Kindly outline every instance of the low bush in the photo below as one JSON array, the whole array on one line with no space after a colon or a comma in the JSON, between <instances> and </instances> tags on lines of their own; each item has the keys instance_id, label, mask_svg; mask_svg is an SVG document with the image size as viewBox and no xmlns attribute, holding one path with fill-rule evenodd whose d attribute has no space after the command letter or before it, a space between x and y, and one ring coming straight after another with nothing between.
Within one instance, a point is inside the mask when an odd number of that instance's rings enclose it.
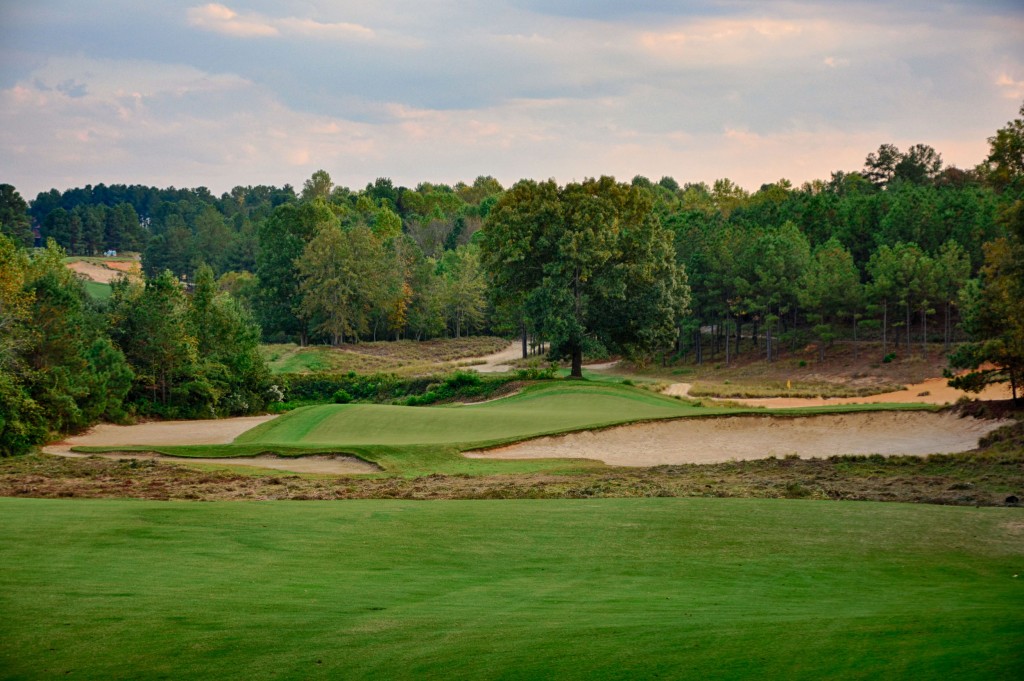
<instances>
[{"instance_id":1,"label":"low bush","mask_svg":"<svg viewBox=\"0 0 1024 681\"><path fill-rule=\"evenodd\" d=\"M457 371L451 374L414 377L405 377L384 373L361 375L354 372L336 373L281 374L277 377L289 399L274 405L273 411L283 411L307 404L364 402L416 406L443 402L478 399L508 392L508 386L526 380L538 380L554 377L551 370L538 371L524 370L511 375L482 375L468 371Z\"/></svg>"}]
</instances>

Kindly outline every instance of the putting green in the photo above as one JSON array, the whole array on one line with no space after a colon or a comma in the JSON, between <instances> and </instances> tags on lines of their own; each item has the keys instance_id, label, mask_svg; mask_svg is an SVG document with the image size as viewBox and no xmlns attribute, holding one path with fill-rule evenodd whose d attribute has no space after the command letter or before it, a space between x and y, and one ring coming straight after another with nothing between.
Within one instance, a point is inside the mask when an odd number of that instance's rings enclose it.
<instances>
[{"instance_id":1,"label":"putting green","mask_svg":"<svg viewBox=\"0 0 1024 681\"><path fill-rule=\"evenodd\" d=\"M726 413L730 410L694 407L673 399L632 388L609 385L573 385L569 386L545 386L508 398L483 404L441 407L407 407L365 404L343 405L324 405L301 408L250 430L238 437L234 443L247 445L317 447L427 445L465 445L522 439L547 434L643 420L671 418L699 414Z\"/></svg>"}]
</instances>

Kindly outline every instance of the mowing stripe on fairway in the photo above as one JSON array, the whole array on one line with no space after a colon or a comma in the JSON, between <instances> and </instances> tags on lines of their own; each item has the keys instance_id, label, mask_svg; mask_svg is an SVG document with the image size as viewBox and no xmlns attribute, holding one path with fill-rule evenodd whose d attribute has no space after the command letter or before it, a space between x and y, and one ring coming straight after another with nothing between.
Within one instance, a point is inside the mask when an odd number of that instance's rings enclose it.
<instances>
[{"instance_id":1,"label":"mowing stripe on fairway","mask_svg":"<svg viewBox=\"0 0 1024 681\"><path fill-rule=\"evenodd\" d=\"M1024 601L1022 515L1018 509L984 509L886 504L714 499L456 502L269 502L190 503L0 499L0 635L0 675L9 678L370 678L526 678L1015 679L1024 661Z\"/></svg>"}]
</instances>

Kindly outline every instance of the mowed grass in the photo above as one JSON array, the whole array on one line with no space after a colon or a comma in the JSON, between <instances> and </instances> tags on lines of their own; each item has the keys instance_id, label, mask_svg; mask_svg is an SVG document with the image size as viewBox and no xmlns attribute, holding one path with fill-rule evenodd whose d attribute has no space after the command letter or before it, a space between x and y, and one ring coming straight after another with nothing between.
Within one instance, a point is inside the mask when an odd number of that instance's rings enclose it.
<instances>
[{"instance_id":1,"label":"mowed grass","mask_svg":"<svg viewBox=\"0 0 1024 681\"><path fill-rule=\"evenodd\" d=\"M783 414L790 418L801 415L889 409L935 409L920 405L855 405L779 410L717 406L701 406L631 386L609 383L566 381L537 384L514 396L480 404L419 407L367 404L321 405L299 408L247 431L227 445L90 447L75 447L75 451L90 452L142 450L187 457L227 457L274 453L287 457L330 452L350 454L379 465L383 473L413 476L432 474L489 474L552 471L576 471L604 466L596 461L547 459L515 460L466 459L460 452L520 441L540 436L651 420L745 414Z\"/></svg>"},{"instance_id":2,"label":"mowed grass","mask_svg":"<svg viewBox=\"0 0 1024 681\"><path fill-rule=\"evenodd\" d=\"M236 439L239 444L323 446L370 445L411 445L440 444L472 447L567 431L633 421L676 417L701 413L726 413L724 409L698 408L673 399L634 389L610 385L569 384L565 385L542 385L507 398L481 404L434 407L409 407L369 404L321 405L301 408L252 429Z\"/></svg>"},{"instance_id":3,"label":"mowed grass","mask_svg":"<svg viewBox=\"0 0 1024 681\"><path fill-rule=\"evenodd\" d=\"M112 294L112 285L99 282L89 281L84 281L84 285L87 292L93 299L104 301L110 299Z\"/></svg>"},{"instance_id":4,"label":"mowed grass","mask_svg":"<svg viewBox=\"0 0 1024 681\"><path fill-rule=\"evenodd\" d=\"M1024 661L1024 581L1024 517L1019 510L891 504L709 499L551 501L214 503L0 499L0 669L5 679L210 678L280 679L525 678L1016 679Z\"/></svg>"}]
</instances>

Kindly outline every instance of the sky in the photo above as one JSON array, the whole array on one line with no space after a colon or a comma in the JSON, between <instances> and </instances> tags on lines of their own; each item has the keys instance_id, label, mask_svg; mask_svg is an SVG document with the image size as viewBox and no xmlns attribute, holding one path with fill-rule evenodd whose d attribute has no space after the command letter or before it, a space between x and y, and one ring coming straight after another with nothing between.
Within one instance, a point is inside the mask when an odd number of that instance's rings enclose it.
<instances>
[{"instance_id":1,"label":"sky","mask_svg":"<svg viewBox=\"0 0 1024 681\"><path fill-rule=\"evenodd\" d=\"M203 2L199 0L0 0L0 183L12 183L27 200L41 191L104 183L207 188L218 194L238 185L300 185L320 168L338 184L358 189L382 176L411 188L422 182L451 184L490 174L507 186L523 178L572 181L600 175L671 177L682 183L728 178L751 191L785 177L796 184L863 167L864 157L884 143L933 145L947 164L969 169L985 158L988 138L1017 115L1024 98L1024 0L874 0L695 1L641 0L288 0Z\"/></svg>"}]
</instances>

